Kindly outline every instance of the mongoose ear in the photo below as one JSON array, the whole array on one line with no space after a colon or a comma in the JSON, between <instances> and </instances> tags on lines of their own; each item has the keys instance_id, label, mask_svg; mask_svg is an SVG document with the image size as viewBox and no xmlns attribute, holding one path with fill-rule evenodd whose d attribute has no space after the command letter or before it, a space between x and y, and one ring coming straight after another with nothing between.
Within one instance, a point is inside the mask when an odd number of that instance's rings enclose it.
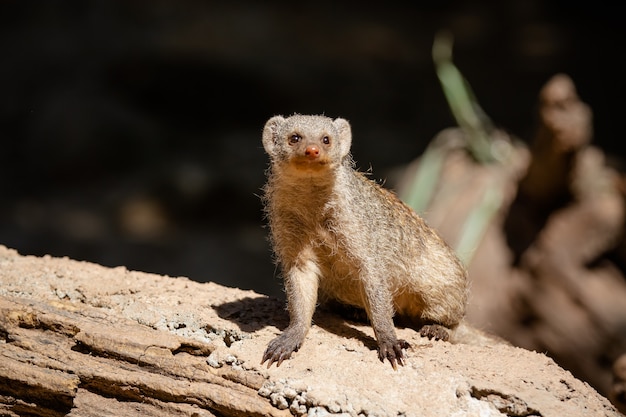
<instances>
[{"instance_id":1,"label":"mongoose ear","mask_svg":"<svg viewBox=\"0 0 626 417\"><path fill-rule=\"evenodd\" d=\"M276 144L278 130L279 128L285 120L282 116L274 116L267 121L263 130L262 138L262 142L264 147L266 151L269 155L274 155L274 148Z\"/></svg>"},{"instance_id":2,"label":"mongoose ear","mask_svg":"<svg viewBox=\"0 0 626 417\"><path fill-rule=\"evenodd\" d=\"M350 124L346 119L338 118L333 121L333 124L337 130L341 155L341 157L347 156L350 150L352 137Z\"/></svg>"}]
</instances>

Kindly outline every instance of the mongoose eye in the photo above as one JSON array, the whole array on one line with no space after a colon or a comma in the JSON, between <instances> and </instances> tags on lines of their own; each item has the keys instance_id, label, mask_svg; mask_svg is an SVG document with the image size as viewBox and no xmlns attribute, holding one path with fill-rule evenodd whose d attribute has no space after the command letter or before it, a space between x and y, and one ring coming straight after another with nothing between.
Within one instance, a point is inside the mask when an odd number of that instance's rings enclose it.
<instances>
[{"instance_id":1,"label":"mongoose eye","mask_svg":"<svg viewBox=\"0 0 626 417\"><path fill-rule=\"evenodd\" d=\"M324 136L322 139L323 144L327 144L326 145L330 144L330 140L329 136Z\"/></svg>"},{"instance_id":2,"label":"mongoose eye","mask_svg":"<svg viewBox=\"0 0 626 417\"><path fill-rule=\"evenodd\" d=\"M296 134L292 134L289 138L289 143L291 144L295 144L299 142L302 138L300 135Z\"/></svg>"}]
</instances>

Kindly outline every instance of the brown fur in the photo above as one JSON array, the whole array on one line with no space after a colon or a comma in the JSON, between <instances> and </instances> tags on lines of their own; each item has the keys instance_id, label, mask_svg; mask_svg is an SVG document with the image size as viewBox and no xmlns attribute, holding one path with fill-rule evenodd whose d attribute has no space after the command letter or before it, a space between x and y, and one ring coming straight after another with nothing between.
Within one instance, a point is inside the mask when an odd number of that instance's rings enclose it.
<instances>
[{"instance_id":1,"label":"brown fur","mask_svg":"<svg viewBox=\"0 0 626 417\"><path fill-rule=\"evenodd\" d=\"M275 256L282 269L290 317L289 327L268 345L262 361L279 364L300 347L310 326L319 293L323 297L365 309L372 324L379 347L380 360L388 359L394 368L405 359L403 349L409 347L408 343L396 338L393 317L397 314L423 324L422 334L431 337L447 339L449 329L456 328L464 316L467 297L467 279L464 267L450 248L420 217L393 194L355 170L350 153L351 129L347 120L316 116L295 115L287 118L275 116L266 123L263 133L263 145L271 160L264 198Z\"/></svg>"}]
</instances>

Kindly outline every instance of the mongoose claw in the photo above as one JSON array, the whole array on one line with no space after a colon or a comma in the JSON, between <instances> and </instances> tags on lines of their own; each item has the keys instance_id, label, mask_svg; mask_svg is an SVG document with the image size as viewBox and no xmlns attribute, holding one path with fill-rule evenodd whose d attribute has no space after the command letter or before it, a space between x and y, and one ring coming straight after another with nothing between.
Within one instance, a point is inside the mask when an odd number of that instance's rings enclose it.
<instances>
[{"instance_id":1,"label":"mongoose claw","mask_svg":"<svg viewBox=\"0 0 626 417\"><path fill-rule=\"evenodd\" d=\"M379 358L383 363L385 359L389 360L389 361L393 369L397 371L397 364L404 366L404 361L405 357L403 349L408 349L412 346L406 341L402 339L399 339L394 342L383 342L379 343Z\"/></svg>"},{"instance_id":2,"label":"mongoose claw","mask_svg":"<svg viewBox=\"0 0 626 417\"><path fill-rule=\"evenodd\" d=\"M427 338L437 340L447 341L450 336L449 330L445 327L441 325L435 324L431 324L425 325L420 329L420 335Z\"/></svg>"},{"instance_id":3,"label":"mongoose claw","mask_svg":"<svg viewBox=\"0 0 626 417\"><path fill-rule=\"evenodd\" d=\"M271 341L265 351L261 363L261 365L268 361L267 368L269 369L274 362L278 368L284 360L289 359L293 352L298 350L300 346L300 342L293 340L288 334L284 333Z\"/></svg>"}]
</instances>

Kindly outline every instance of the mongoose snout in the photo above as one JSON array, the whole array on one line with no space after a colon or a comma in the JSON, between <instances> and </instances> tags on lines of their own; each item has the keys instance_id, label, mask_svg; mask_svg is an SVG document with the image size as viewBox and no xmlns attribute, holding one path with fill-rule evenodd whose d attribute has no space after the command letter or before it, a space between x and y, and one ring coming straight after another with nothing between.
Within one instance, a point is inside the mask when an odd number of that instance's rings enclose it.
<instances>
[{"instance_id":1,"label":"mongoose snout","mask_svg":"<svg viewBox=\"0 0 626 417\"><path fill-rule=\"evenodd\" d=\"M314 160L318 158L320 154L320 151L318 147L314 145L308 145L305 150L305 155L310 158L308 159Z\"/></svg>"}]
</instances>

